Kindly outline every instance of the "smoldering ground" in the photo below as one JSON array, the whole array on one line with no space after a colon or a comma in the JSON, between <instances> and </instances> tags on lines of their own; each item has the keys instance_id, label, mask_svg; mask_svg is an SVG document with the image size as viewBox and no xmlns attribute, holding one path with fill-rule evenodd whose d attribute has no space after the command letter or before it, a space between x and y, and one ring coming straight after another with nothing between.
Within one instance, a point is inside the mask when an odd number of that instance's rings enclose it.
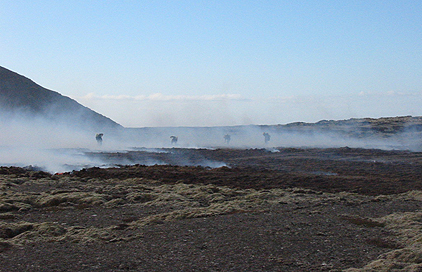
<instances>
[{"instance_id":1,"label":"smoldering ground","mask_svg":"<svg viewBox=\"0 0 422 272\"><path fill-rule=\"evenodd\" d=\"M320 148L335 147L370 148L421 151L420 143L421 133L415 126L404 126L405 129L388 134L384 131L370 130L361 125L335 126L325 127L309 124L302 124L279 126L268 126L260 125L221 127L184 127L150 128L101 129L89 127L84 128L53 123L48 120L39 118L16 118L1 121L0 146L0 166L30 166L54 173L71 171L95 166L102 167L137 164L148 165L163 164L218 167L226 165L224 159L216 160L210 160L194 150L201 149L232 148L237 149L263 148L275 152L280 148L296 147L301 148ZM98 144L95 138L95 133L104 133L102 145ZM268 133L271 137L269 141L265 142L263 133ZM178 140L175 144L171 142L170 136L177 136ZM225 140L224 135L230 135L230 141Z\"/></svg>"},{"instance_id":2,"label":"smoldering ground","mask_svg":"<svg viewBox=\"0 0 422 272\"><path fill-rule=\"evenodd\" d=\"M125 137L127 142L133 142L135 146L142 146L152 148L160 147L199 148L263 148L286 147L299 147L303 148L312 147L342 147L346 146L360 148L399 149L403 149L418 150L420 139L422 135L420 131L405 129L392 134L388 134L374 130L367 130L358 125L354 126L325 128L321 128L313 124L307 124L307 126L269 125L232 126L224 127L181 127L155 128L131 128L125 130ZM177 144L173 145L168 137L175 134L178 138ZM268 142L265 141L264 133L268 133L271 136ZM225 134L230 136L230 142L225 141Z\"/></svg>"}]
</instances>

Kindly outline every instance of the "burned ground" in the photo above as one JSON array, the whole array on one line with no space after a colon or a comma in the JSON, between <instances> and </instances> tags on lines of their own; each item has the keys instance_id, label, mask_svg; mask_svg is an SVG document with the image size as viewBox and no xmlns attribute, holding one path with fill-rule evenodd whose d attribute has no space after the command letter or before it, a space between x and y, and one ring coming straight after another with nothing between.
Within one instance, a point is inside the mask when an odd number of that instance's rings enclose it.
<instances>
[{"instance_id":1,"label":"burned ground","mask_svg":"<svg viewBox=\"0 0 422 272\"><path fill-rule=\"evenodd\" d=\"M156 153L137 151L125 153L104 153L90 154L100 157L103 161L115 162L123 157L129 158L133 163L141 163L152 159L169 164L152 166L136 165L105 169L99 168L91 168L67 174L71 176L88 178L105 177L121 179L141 177L159 180L166 183L182 182L196 184L212 184L236 188L249 189L293 188L298 187L333 193L343 191L369 195L390 194L401 193L411 190L422 190L422 153L406 151L390 151L371 149L344 148L318 149L314 148L309 149L282 148L269 150L265 149L219 149L215 150L201 149L165 149L166 153ZM206 162L224 163L227 167L214 168L202 167ZM180 166L174 165L181 161L195 166Z\"/></svg>"},{"instance_id":2,"label":"burned ground","mask_svg":"<svg viewBox=\"0 0 422 272\"><path fill-rule=\"evenodd\" d=\"M367 271L395 269L410 271L420 269L421 252L419 227L422 217L420 212L422 196L421 153L347 148L299 149L288 148L270 149L169 149L158 152L133 151L124 153L88 153L109 162L130 161L136 164L109 168L91 168L52 175L48 173L14 167L0 169L1 198L0 203L0 271L277 271L336 271L357 268ZM152 159L169 164L145 166L141 163ZM226 165L218 168L199 166L211 162ZM176 165L182 159L188 166Z\"/></svg>"}]
</instances>

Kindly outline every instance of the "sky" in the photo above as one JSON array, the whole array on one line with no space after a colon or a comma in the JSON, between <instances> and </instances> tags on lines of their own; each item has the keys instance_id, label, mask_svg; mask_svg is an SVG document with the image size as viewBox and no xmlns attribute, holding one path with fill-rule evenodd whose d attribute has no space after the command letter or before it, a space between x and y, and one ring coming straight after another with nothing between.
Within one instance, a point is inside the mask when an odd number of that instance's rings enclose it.
<instances>
[{"instance_id":1,"label":"sky","mask_svg":"<svg viewBox=\"0 0 422 272\"><path fill-rule=\"evenodd\" d=\"M352 0L348 1L332 0L286 1L282 0L172 1L126 1L88 0L56 1L0 0L0 65L27 77L46 88L65 95L127 127L192 126L222 126L260 124L280 124L368 117L372 118L409 115L422 116L422 1L408 0Z\"/></svg>"}]
</instances>

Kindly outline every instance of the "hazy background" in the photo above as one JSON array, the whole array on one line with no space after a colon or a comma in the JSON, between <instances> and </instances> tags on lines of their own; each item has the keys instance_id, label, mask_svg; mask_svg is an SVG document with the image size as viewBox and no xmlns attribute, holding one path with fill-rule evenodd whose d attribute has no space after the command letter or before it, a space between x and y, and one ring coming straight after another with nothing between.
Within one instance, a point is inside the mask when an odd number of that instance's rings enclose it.
<instances>
[{"instance_id":1,"label":"hazy background","mask_svg":"<svg viewBox=\"0 0 422 272\"><path fill-rule=\"evenodd\" d=\"M324 119L338 119L422 114L422 2L413 0L329 1L196 1L52 1L0 0L0 65L26 76L42 86L68 96L127 127L160 126L208 126L258 124L281 124L298 121L312 122Z\"/></svg>"}]
</instances>

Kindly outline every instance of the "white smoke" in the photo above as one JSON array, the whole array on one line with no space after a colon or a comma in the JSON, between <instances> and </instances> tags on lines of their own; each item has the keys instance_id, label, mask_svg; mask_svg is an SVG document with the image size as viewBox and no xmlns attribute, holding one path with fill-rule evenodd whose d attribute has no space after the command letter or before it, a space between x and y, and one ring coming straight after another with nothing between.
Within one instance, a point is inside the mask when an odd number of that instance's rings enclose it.
<instances>
[{"instance_id":1,"label":"white smoke","mask_svg":"<svg viewBox=\"0 0 422 272\"><path fill-rule=\"evenodd\" d=\"M79 126L73 126L59 122L43 118L21 114L20 115L3 113L2 117L7 116L11 118L2 118L0 121L0 166L33 166L49 172L59 172L72 170L72 164L75 168L80 168L87 166L100 165L101 161L89 159L83 156L84 150L103 150L121 148L120 143L114 140L118 135L109 134L105 136L105 145L99 146L95 139L95 131L88 127L84 129ZM72 116L68 116L69 120L72 120Z\"/></svg>"},{"instance_id":2,"label":"white smoke","mask_svg":"<svg viewBox=\"0 0 422 272\"><path fill-rule=\"evenodd\" d=\"M51 173L76 170L94 166L105 167L120 165L141 163L146 165L165 164L169 162L155 155L169 151L162 148L186 148L191 149L206 148L210 149L221 148L265 148L272 152L277 152L277 148L290 147L306 148L315 147L342 147L392 149L407 149L415 151L421 151L420 143L421 133L417 125L406 125L404 130L389 137L382 137L370 134L366 135L364 131L360 131L358 126L349 126L337 131L335 126L330 129L321 129L314 126L304 129L300 124L295 126L259 126L255 125L243 126L211 127L170 127L136 128L112 131L98 131L54 123L49 120L24 116L13 118L3 118L0 122L0 166L32 166L40 168ZM204 158L197 158L193 161L180 152L180 156L170 162L180 165L199 165L213 167L225 166L224 161L214 161ZM139 158L131 159L128 155L128 151L141 151L152 155L144 154ZM104 133L103 145L98 145L95 139L95 133ZM263 135L264 131L272 136L270 141L266 143ZM179 141L175 144L171 144L171 135L177 136ZM225 142L224 137L227 133L231 139L229 143ZM117 152L122 155L113 157Z\"/></svg>"}]
</instances>

